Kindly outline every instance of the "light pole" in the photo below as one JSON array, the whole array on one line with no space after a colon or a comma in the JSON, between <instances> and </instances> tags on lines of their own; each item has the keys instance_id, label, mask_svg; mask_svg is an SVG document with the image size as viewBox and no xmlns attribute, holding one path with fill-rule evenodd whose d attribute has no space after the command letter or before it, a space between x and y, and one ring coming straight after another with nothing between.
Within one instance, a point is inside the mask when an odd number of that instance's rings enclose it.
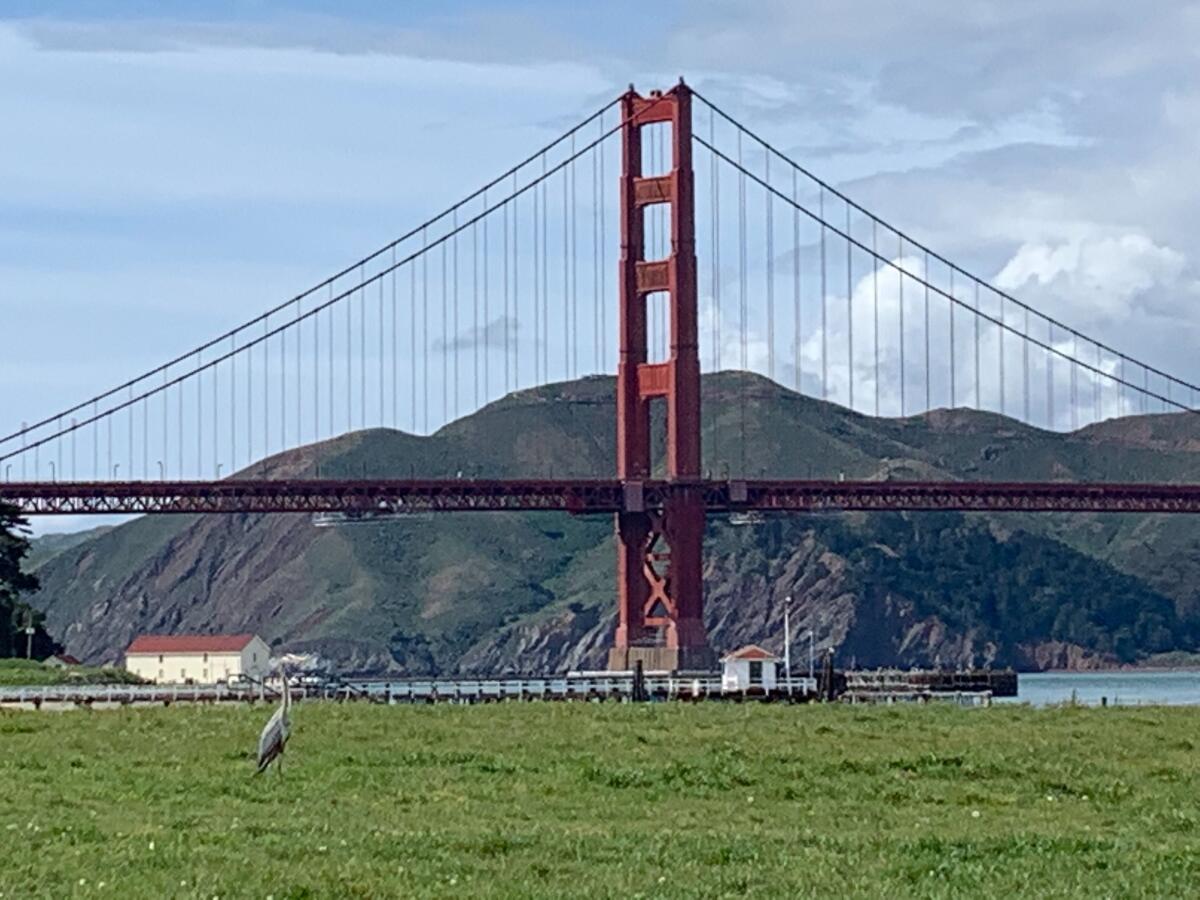
<instances>
[{"instance_id":1,"label":"light pole","mask_svg":"<svg viewBox=\"0 0 1200 900\"><path fill-rule=\"evenodd\" d=\"M157 460L157 464L159 472L159 481L165 481L165 468L164 464L162 460Z\"/></svg>"},{"instance_id":2,"label":"light pole","mask_svg":"<svg viewBox=\"0 0 1200 900\"><path fill-rule=\"evenodd\" d=\"M789 593L785 598L784 621L784 648L785 682L790 697L792 690L792 674L790 650L790 606L792 601L792 597Z\"/></svg>"},{"instance_id":3,"label":"light pole","mask_svg":"<svg viewBox=\"0 0 1200 900\"><path fill-rule=\"evenodd\" d=\"M808 634L810 646L809 659L809 679L811 680L815 678L815 636L813 631L810 627Z\"/></svg>"}]
</instances>

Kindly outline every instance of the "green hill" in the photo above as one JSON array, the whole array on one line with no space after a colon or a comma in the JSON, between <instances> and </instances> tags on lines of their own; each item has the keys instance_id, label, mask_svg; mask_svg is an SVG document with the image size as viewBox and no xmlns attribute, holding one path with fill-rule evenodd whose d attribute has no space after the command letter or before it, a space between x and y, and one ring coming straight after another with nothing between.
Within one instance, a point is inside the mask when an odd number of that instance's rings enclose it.
<instances>
[{"instance_id":1,"label":"green hill","mask_svg":"<svg viewBox=\"0 0 1200 900\"><path fill-rule=\"evenodd\" d=\"M610 518L549 514L460 514L324 528L299 515L189 516L140 519L56 551L38 569L49 627L69 651L90 662L113 661L136 634L155 631L257 631L275 646L320 650L354 671L533 671L602 664L612 628L615 559ZM1151 653L1194 650L1200 617L1200 528L1188 517L844 514L778 518L750 528L712 520L706 547L707 617L718 650L749 642L779 643L784 596L794 596L795 627L861 665L1009 663L1033 668L1133 662ZM1200 480L1200 421L1189 415L1147 416L1108 422L1070 434L1049 433L990 413L946 409L903 419L876 419L793 393L758 376L724 372L704 379L704 466L714 477L739 476L1033 480ZM515 393L425 438L383 429L355 433L268 459L254 469L270 477L607 477L614 469L613 380L591 378Z\"/></svg>"}]
</instances>

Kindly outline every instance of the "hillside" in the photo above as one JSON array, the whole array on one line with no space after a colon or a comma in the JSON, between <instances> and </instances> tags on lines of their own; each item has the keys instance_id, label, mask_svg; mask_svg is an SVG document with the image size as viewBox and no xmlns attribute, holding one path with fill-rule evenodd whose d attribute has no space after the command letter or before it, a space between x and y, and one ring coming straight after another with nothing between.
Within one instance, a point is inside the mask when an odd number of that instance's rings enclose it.
<instances>
[{"instance_id":1,"label":"hillside","mask_svg":"<svg viewBox=\"0 0 1200 900\"><path fill-rule=\"evenodd\" d=\"M257 631L276 646L320 650L353 671L529 671L601 664L612 626L614 557L611 520L552 514L462 514L321 529L301 515L143 518L61 548L39 565L43 589L34 601L47 611L49 628L71 652L89 662L113 661L136 634L152 631ZM783 596L795 597L795 627L861 665L1009 663L1031 668L1135 661L1148 653L1194 649L1200 618L1200 529L1192 518L1114 516L846 515L775 518L753 528L711 521L706 550L707 615L716 647L780 640ZM704 466L713 474L792 477L1144 480L1200 481L1200 423L1191 416L1148 416L1108 422L1070 434L1048 433L990 413L943 410L904 419L875 419L796 394L757 376L725 373L704 379ZM470 477L603 476L613 472L614 414L612 379L594 378L518 392L424 438L386 429L361 432L271 458L254 469L271 477Z\"/></svg>"}]
</instances>

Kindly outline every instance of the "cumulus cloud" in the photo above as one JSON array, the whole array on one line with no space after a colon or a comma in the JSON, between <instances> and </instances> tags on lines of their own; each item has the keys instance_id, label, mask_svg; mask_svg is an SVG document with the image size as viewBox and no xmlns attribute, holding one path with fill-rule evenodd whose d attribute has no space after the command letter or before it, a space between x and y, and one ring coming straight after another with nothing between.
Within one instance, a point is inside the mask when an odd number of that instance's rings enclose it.
<instances>
[{"instance_id":1,"label":"cumulus cloud","mask_svg":"<svg viewBox=\"0 0 1200 900\"><path fill-rule=\"evenodd\" d=\"M1022 245L996 276L996 286L1016 294L1037 307L1051 301L1070 311L1073 321L1097 326L1122 322L1146 306L1166 306L1163 296L1170 292L1193 293L1195 286L1182 283L1188 259L1181 252L1155 243L1143 234L1127 234L1113 237L1077 238L1054 244L1040 242Z\"/></svg>"}]
</instances>

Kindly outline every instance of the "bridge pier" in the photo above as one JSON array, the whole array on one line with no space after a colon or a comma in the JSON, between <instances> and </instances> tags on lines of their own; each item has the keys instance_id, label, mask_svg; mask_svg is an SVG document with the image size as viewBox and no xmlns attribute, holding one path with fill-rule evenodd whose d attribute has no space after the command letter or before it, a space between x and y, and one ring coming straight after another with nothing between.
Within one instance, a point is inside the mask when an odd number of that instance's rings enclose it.
<instances>
[{"instance_id":1,"label":"bridge pier","mask_svg":"<svg viewBox=\"0 0 1200 900\"><path fill-rule=\"evenodd\" d=\"M609 669L631 670L639 661L647 671L708 670L716 665L703 622L702 553L706 511L700 486L700 390L690 90L682 82L670 91L642 97L631 89L622 99L621 248L619 275L619 357L617 387L617 475L626 486L633 486L651 476L650 402L666 401L666 477L673 487L660 512L629 505L615 517L618 548L618 624L609 658ZM671 125L672 166L669 173L642 174L641 128L658 122ZM652 294L666 294L670 329L669 358L661 362L648 362L647 301ZM647 208L661 204L670 206L671 250L665 259L646 260L644 218Z\"/></svg>"}]
</instances>

